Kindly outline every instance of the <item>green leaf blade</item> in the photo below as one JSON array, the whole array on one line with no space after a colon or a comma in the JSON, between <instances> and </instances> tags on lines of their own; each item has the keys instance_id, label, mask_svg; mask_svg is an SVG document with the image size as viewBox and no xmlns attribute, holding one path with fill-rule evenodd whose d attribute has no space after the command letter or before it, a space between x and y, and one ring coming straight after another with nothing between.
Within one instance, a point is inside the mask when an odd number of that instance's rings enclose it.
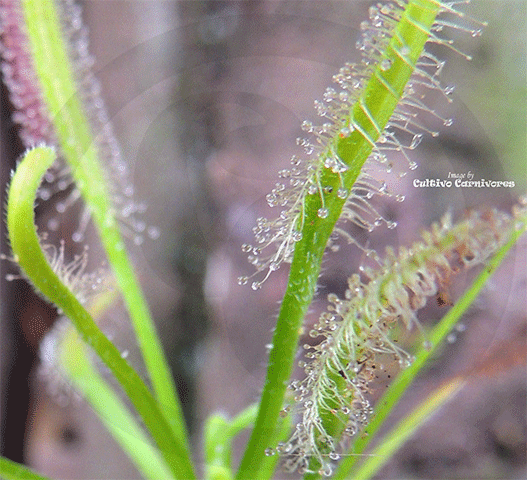
<instances>
[{"instance_id":1,"label":"green leaf blade","mask_svg":"<svg viewBox=\"0 0 527 480\"><path fill-rule=\"evenodd\" d=\"M13 177L8 191L7 218L8 232L14 258L19 264L23 272L39 292L58 306L73 323L86 343L91 346L104 363L108 366L119 382L144 421L176 478L183 480L195 478L186 444L175 435L159 405L139 376L122 357L117 348L109 341L74 295L61 281L51 267L40 245L34 221L33 203L42 177L55 158L55 149L47 147L36 147L26 153Z\"/></svg>"}]
</instances>

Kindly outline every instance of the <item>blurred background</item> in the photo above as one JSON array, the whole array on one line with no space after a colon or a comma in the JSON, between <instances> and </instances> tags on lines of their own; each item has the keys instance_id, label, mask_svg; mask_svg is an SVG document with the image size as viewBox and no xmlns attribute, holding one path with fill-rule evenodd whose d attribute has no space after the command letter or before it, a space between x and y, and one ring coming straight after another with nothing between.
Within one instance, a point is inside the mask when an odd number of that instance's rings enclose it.
<instances>
[{"instance_id":1,"label":"blurred background","mask_svg":"<svg viewBox=\"0 0 527 480\"><path fill-rule=\"evenodd\" d=\"M257 400L265 372L266 350L286 282L287 269L277 270L258 293L237 284L237 277L252 272L240 244L250 241L257 216L273 216L264 199L293 154L300 152L295 142L304 118L319 124L312 105L331 84L331 78L345 62L360 60L354 44L360 37L359 25L372 2L359 1L255 0L249 1L87 0L80 2L90 34L90 49L96 60L95 71L135 187L134 198L147 203L146 221L160 230L160 238L131 248L182 396L199 464L201 427L207 415L220 411L231 416ZM395 232L381 225L366 241L380 253L386 245L403 245L418 239L420 230L449 210L457 218L470 208L492 206L508 209L527 185L526 62L527 2L523 0L485 0L461 7L470 15L490 23L479 38L450 30L458 48L474 58L470 63L446 47L430 47L446 63L442 82L456 87L450 105L432 91L426 105L455 123L448 129L430 119L432 128L444 130L438 138L426 137L411 157L420 167L404 176L385 175L392 193L406 196L404 203L384 196L376 204L382 215L399 223ZM377 477L382 479L427 478L521 479L526 473L526 244L524 240L509 257L464 320L465 331L457 332L427 373L419 379L392 419L393 423L443 380L478 369L480 376L431 419ZM134 479L138 475L84 402L68 390L58 396L39 367L38 344L52 329L57 314L22 281L6 282L3 277L14 268L2 260L0 336L0 441L3 454L59 479ZM327 293L344 294L347 279L362 261L360 249L342 243L339 252L328 254L309 321L313 322L324 307ZM1 119L1 173L4 186L23 148L12 120L13 109L2 86ZM416 189L412 179L441 178L470 171L479 179L513 180L516 189ZM114 315L105 326L133 358L138 355L122 315ZM52 200L38 207L39 222L44 226L56 218L67 225L59 233L67 237L70 219L57 217ZM420 315L425 327L435 324L446 312L432 299ZM471 277L462 277L451 288L455 298ZM404 159L394 157L395 171L407 170ZM10 252L2 225L2 253ZM365 234L357 230L354 235L366 242ZM276 478L292 478L281 472Z\"/></svg>"}]
</instances>

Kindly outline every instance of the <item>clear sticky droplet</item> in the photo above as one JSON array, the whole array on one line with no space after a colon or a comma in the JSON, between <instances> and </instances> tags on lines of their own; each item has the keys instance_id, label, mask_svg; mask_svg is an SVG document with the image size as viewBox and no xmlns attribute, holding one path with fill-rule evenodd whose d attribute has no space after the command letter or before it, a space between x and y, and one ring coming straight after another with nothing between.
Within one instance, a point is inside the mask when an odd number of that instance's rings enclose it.
<instances>
[{"instance_id":1,"label":"clear sticky droplet","mask_svg":"<svg viewBox=\"0 0 527 480\"><path fill-rule=\"evenodd\" d=\"M47 222L47 226L50 231L56 231L58 230L60 226L60 222L56 218L52 218Z\"/></svg>"},{"instance_id":2,"label":"clear sticky droplet","mask_svg":"<svg viewBox=\"0 0 527 480\"><path fill-rule=\"evenodd\" d=\"M339 188L337 192L337 194L338 198L342 199L346 199L348 196L348 190L344 188Z\"/></svg>"},{"instance_id":3,"label":"clear sticky droplet","mask_svg":"<svg viewBox=\"0 0 527 480\"><path fill-rule=\"evenodd\" d=\"M319 208L317 212L317 216L323 219L328 217L329 212L327 208Z\"/></svg>"},{"instance_id":4,"label":"clear sticky droplet","mask_svg":"<svg viewBox=\"0 0 527 480\"><path fill-rule=\"evenodd\" d=\"M386 58L381 61L379 66L382 71L386 71L389 70L392 65L392 61L390 59Z\"/></svg>"},{"instance_id":5,"label":"clear sticky droplet","mask_svg":"<svg viewBox=\"0 0 527 480\"><path fill-rule=\"evenodd\" d=\"M314 185L310 185L308 188L308 194L312 195L316 193L317 191L317 187Z\"/></svg>"},{"instance_id":6,"label":"clear sticky droplet","mask_svg":"<svg viewBox=\"0 0 527 480\"><path fill-rule=\"evenodd\" d=\"M444 91L445 95L452 95L455 90L455 85L446 85L448 86L444 87Z\"/></svg>"},{"instance_id":7,"label":"clear sticky droplet","mask_svg":"<svg viewBox=\"0 0 527 480\"><path fill-rule=\"evenodd\" d=\"M423 138L423 135L421 134L417 134L413 136L412 141L409 147L411 149L415 149L421 142Z\"/></svg>"},{"instance_id":8,"label":"clear sticky droplet","mask_svg":"<svg viewBox=\"0 0 527 480\"><path fill-rule=\"evenodd\" d=\"M323 476L328 477L329 477L332 475L333 471L332 467L329 465L325 465L325 466L319 469L318 473Z\"/></svg>"},{"instance_id":9,"label":"clear sticky droplet","mask_svg":"<svg viewBox=\"0 0 527 480\"><path fill-rule=\"evenodd\" d=\"M60 191L63 191L67 189L71 183L71 182L65 179L63 179L58 182L57 186Z\"/></svg>"},{"instance_id":10,"label":"clear sticky droplet","mask_svg":"<svg viewBox=\"0 0 527 480\"><path fill-rule=\"evenodd\" d=\"M274 456L276 452L275 451L273 448L266 448L265 451L265 455L268 456Z\"/></svg>"},{"instance_id":11,"label":"clear sticky droplet","mask_svg":"<svg viewBox=\"0 0 527 480\"><path fill-rule=\"evenodd\" d=\"M76 243L82 242L84 239L84 235L80 232L74 232L72 235L72 240Z\"/></svg>"},{"instance_id":12,"label":"clear sticky droplet","mask_svg":"<svg viewBox=\"0 0 527 480\"><path fill-rule=\"evenodd\" d=\"M50 199L49 198L51 197L51 193L49 189L45 188L41 188L38 192L38 194L39 198L45 201Z\"/></svg>"},{"instance_id":13,"label":"clear sticky droplet","mask_svg":"<svg viewBox=\"0 0 527 480\"><path fill-rule=\"evenodd\" d=\"M313 126L312 122L306 120L302 123L301 127L303 131L310 133L313 131Z\"/></svg>"},{"instance_id":14,"label":"clear sticky droplet","mask_svg":"<svg viewBox=\"0 0 527 480\"><path fill-rule=\"evenodd\" d=\"M134 194L134 186L131 184L129 184L125 187L123 192L126 197L132 197Z\"/></svg>"},{"instance_id":15,"label":"clear sticky droplet","mask_svg":"<svg viewBox=\"0 0 527 480\"><path fill-rule=\"evenodd\" d=\"M301 240L303 235L302 234L301 232L297 231L296 231L292 233L292 237L293 241L297 242Z\"/></svg>"},{"instance_id":16,"label":"clear sticky droplet","mask_svg":"<svg viewBox=\"0 0 527 480\"><path fill-rule=\"evenodd\" d=\"M146 227L146 226L145 222L141 221L137 221L134 226L135 231L139 233L144 231Z\"/></svg>"},{"instance_id":17,"label":"clear sticky droplet","mask_svg":"<svg viewBox=\"0 0 527 480\"><path fill-rule=\"evenodd\" d=\"M158 239L160 235L160 231L157 227L153 226L149 226L147 229L147 234L149 238L153 240Z\"/></svg>"},{"instance_id":18,"label":"clear sticky droplet","mask_svg":"<svg viewBox=\"0 0 527 480\"><path fill-rule=\"evenodd\" d=\"M44 176L44 180L48 183L51 183L55 181L55 175L53 172L49 171L47 172L46 172Z\"/></svg>"}]
</instances>

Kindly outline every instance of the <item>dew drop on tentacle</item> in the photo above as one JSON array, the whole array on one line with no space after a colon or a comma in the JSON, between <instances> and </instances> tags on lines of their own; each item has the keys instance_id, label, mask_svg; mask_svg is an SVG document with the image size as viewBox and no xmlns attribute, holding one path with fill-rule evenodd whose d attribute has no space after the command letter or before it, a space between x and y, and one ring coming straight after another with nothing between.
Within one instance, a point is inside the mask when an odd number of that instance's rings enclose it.
<instances>
[{"instance_id":1,"label":"dew drop on tentacle","mask_svg":"<svg viewBox=\"0 0 527 480\"><path fill-rule=\"evenodd\" d=\"M454 93L455 89L455 85L451 84L446 86L445 86L443 90L446 96L447 95L451 95Z\"/></svg>"},{"instance_id":2,"label":"dew drop on tentacle","mask_svg":"<svg viewBox=\"0 0 527 480\"><path fill-rule=\"evenodd\" d=\"M323 207L324 208L319 208L317 212L317 216L320 218L324 219L328 217L329 211L327 208Z\"/></svg>"},{"instance_id":3,"label":"dew drop on tentacle","mask_svg":"<svg viewBox=\"0 0 527 480\"><path fill-rule=\"evenodd\" d=\"M389 70L392 64L392 62L390 59L386 58L387 59L383 59L379 65L379 66L382 71L386 71Z\"/></svg>"},{"instance_id":4,"label":"dew drop on tentacle","mask_svg":"<svg viewBox=\"0 0 527 480\"><path fill-rule=\"evenodd\" d=\"M318 470L318 472L319 474L325 477L329 477L332 475L333 471L332 467L330 465L326 465L322 467Z\"/></svg>"},{"instance_id":5,"label":"dew drop on tentacle","mask_svg":"<svg viewBox=\"0 0 527 480\"><path fill-rule=\"evenodd\" d=\"M273 456L277 453L276 452L273 448L270 447L265 449L265 455L268 456Z\"/></svg>"},{"instance_id":6,"label":"dew drop on tentacle","mask_svg":"<svg viewBox=\"0 0 527 480\"><path fill-rule=\"evenodd\" d=\"M83 241L84 239L84 234L80 232L77 231L72 234L72 239L75 243L79 243Z\"/></svg>"},{"instance_id":7,"label":"dew drop on tentacle","mask_svg":"<svg viewBox=\"0 0 527 480\"><path fill-rule=\"evenodd\" d=\"M423 134L415 134L412 139L411 143L408 148L411 149L411 150L416 148L421 142L423 138Z\"/></svg>"},{"instance_id":8,"label":"dew drop on tentacle","mask_svg":"<svg viewBox=\"0 0 527 480\"><path fill-rule=\"evenodd\" d=\"M51 193L50 189L46 188L40 188L37 193L38 197L42 200L45 201L50 199L51 197Z\"/></svg>"},{"instance_id":9,"label":"dew drop on tentacle","mask_svg":"<svg viewBox=\"0 0 527 480\"><path fill-rule=\"evenodd\" d=\"M348 197L349 193L347 189L342 187L337 190L337 194L338 198L342 199L346 199Z\"/></svg>"}]
</instances>

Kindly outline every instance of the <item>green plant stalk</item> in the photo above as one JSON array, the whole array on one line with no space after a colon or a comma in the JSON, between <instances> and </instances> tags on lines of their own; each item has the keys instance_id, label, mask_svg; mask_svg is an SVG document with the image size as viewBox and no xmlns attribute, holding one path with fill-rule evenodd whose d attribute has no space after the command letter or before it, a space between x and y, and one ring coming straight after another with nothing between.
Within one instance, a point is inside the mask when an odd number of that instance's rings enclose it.
<instances>
[{"instance_id":1,"label":"green plant stalk","mask_svg":"<svg viewBox=\"0 0 527 480\"><path fill-rule=\"evenodd\" d=\"M258 411L258 405L255 404L248 407L231 420L226 419L223 415L213 415L208 418L204 430L205 459L206 465L205 480L232 480L234 476L232 469L232 443L234 439L240 432L253 425ZM263 470L273 472L279 459L279 456L271 456L266 458ZM292 421L288 418L281 423L281 438L285 440L289 434Z\"/></svg>"},{"instance_id":2,"label":"green plant stalk","mask_svg":"<svg viewBox=\"0 0 527 480\"><path fill-rule=\"evenodd\" d=\"M206 479L215 478L217 477L211 474L211 469L215 469L220 468L229 473L230 477L234 476L231 470L231 453L232 449L231 444L236 435L246 428L253 425L256 417L257 409L257 405L251 405L231 420L226 419L223 415L214 414L208 418L204 429L205 460L208 473L206 475Z\"/></svg>"},{"instance_id":3,"label":"green plant stalk","mask_svg":"<svg viewBox=\"0 0 527 480\"><path fill-rule=\"evenodd\" d=\"M231 441L229 429L229 422L221 415L212 415L207 420L204 430L204 441L205 447L204 451L205 457L205 480L233 480L233 475L230 458L231 451L230 446Z\"/></svg>"},{"instance_id":4,"label":"green plant stalk","mask_svg":"<svg viewBox=\"0 0 527 480\"><path fill-rule=\"evenodd\" d=\"M420 349L411 365L400 373L378 402L371 419L365 431L355 442L349 456L341 462L334 476L334 480L345 480L352 471L354 466L376 435L386 419L413 381L426 365L429 359L443 343L445 339L459 321L462 316L474 301L515 243L526 230L527 219L525 217L517 221L521 228L514 229L508 242L500 248L461 297L430 333L427 338L427 346Z\"/></svg>"},{"instance_id":5,"label":"green plant stalk","mask_svg":"<svg viewBox=\"0 0 527 480\"><path fill-rule=\"evenodd\" d=\"M461 378L456 378L447 384L437 389L415 408L408 416L398 423L382 441L371 453L361 465L359 469L353 473L353 480L367 480L372 478L404 444L416 431L422 424L429 420L431 416L442 406L454 396L463 387L464 383Z\"/></svg>"},{"instance_id":6,"label":"green plant stalk","mask_svg":"<svg viewBox=\"0 0 527 480\"><path fill-rule=\"evenodd\" d=\"M96 412L103 423L136 466L146 480L173 480L174 478L159 451L153 446L151 441L137 421L114 391L99 373L90 360L88 350L75 329L70 327L61 342L60 351L61 359L60 363L75 386Z\"/></svg>"},{"instance_id":7,"label":"green plant stalk","mask_svg":"<svg viewBox=\"0 0 527 480\"><path fill-rule=\"evenodd\" d=\"M174 433L158 403L139 376L122 357L117 348L109 341L74 295L61 281L50 266L40 245L35 225L33 205L41 178L56 158L54 149L47 147L38 147L27 152L13 177L9 188L7 210L7 227L14 258L37 291L57 305L72 322L84 340L110 369L141 416L170 468L175 478L186 480L195 478L187 447Z\"/></svg>"},{"instance_id":8,"label":"green plant stalk","mask_svg":"<svg viewBox=\"0 0 527 480\"><path fill-rule=\"evenodd\" d=\"M174 478L159 451L152 444L151 440L123 402L93 364L88 350L75 329L71 324L60 337L60 342L58 348L59 364L74 385L97 413L102 422L134 463L145 479L150 480L169 480ZM111 289L100 293L89 303L89 312L93 318L98 318L111 308L118 297L118 291Z\"/></svg>"},{"instance_id":9,"label":"green plant stalk","mask_svg":"<svg viewBox=\"0 0 527 480\"><path fill-rule=\"evenodd\" d=\"M5 480L50 480L49 477L46 477L37 473L23 465L12 461L4 457L0 457L0 479Z\"/></svg>"},{"instance_id":10,"label":"green plant stalk","mask_svg":"<svg viewBox=\"0 0 527 480\"><path fill-rule=\"evenodd\" d=\"M340 176L324 168L321 174L321 183L330 193L324 194L324 202L315 194L306 197L302 239L296 244L287 287L280 309L269 358L268 368L257 419L237 474L237 480L267 478L270 473L261 471L266 449L276 445L278 432L276 426L287 386L292 371L303 320L313 297L325 248L345 202L336 195L341 183L350 191L373 148L372 142L377 141L392 115L415 68L441 5L434 0L414 0L409 3L398 24L388 47L382 58L389 58L392 65L388 72L383 71L379 63L362 93L361 100L356 102L351 109L350 116L366 135L355 129L348 138L337 137L322 155L321 164L334 150L349 169ZM316 213L324 205L328 210L328 217L320 218ZM400 50L405 46L409 54L402 56Z\"/></svg>"},{"instance_id":11,"label":"green plant stalk","mask_svg":"<svg viewBox=\"0 0 527 480\"><path fill-rule=\"evenodd\" d=\"M115 215L115 209L112 204L105 169L99 164L97 147L77 91L74 76L62 35L58 13L52 0L21 0L35 68L43 96L60 143L61 151L70 167L77 187L80 191L97 227L103 246L130 315L136 335L154 391L168 420L176 435L189 452L187 435L181 407L173 379L145 299L140 287L133 267L128 257Z\"/></svg>"}]
</instances>

